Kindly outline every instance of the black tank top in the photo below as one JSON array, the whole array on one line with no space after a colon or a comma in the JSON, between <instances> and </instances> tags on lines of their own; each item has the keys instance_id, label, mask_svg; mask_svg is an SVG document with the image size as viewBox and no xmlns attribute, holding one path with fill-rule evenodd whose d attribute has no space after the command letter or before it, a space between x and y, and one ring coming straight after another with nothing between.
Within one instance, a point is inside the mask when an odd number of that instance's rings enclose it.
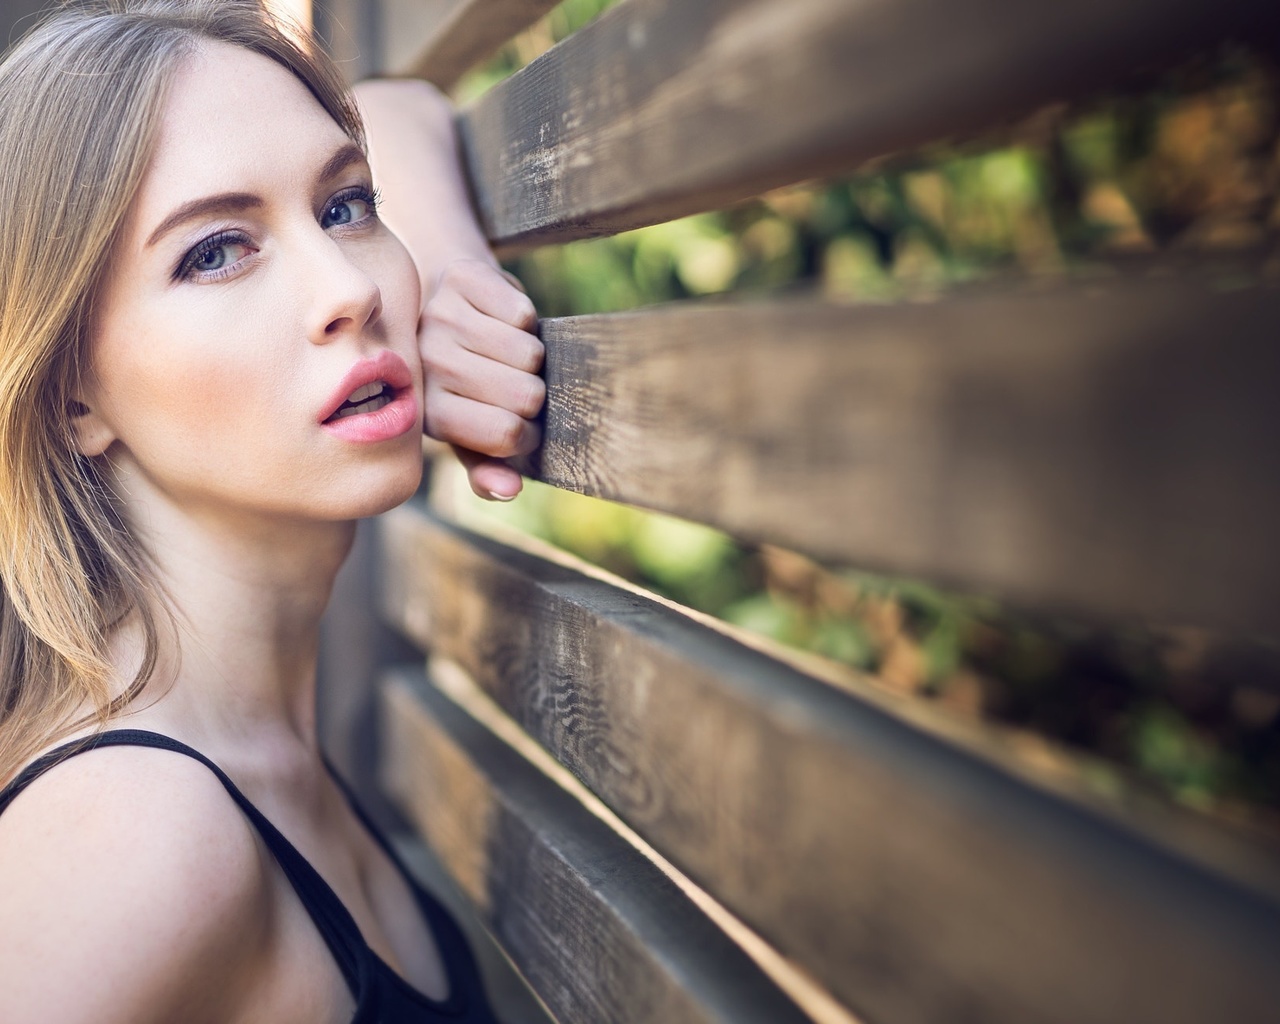
<instances>
[{"instance_id":1,"label":"black tank top","mask_svg":"<svg viewBox=\"0 0 1280 1024\"><path fill-rule=\"evenodd\" d=\"M483 993L482 983L466 940L448 912L432 897L415 884L389 844L334 775L355 812L411 886L438 945L449 982L449 995L446 1001L433 1000L418 992L399 976L369 947L348 910L322 877L302 855L240 791L217 765L194 749L162 734L137 730L115 730L64 745L34 761L0 793L0 813L43 772L67 758L99 747L126 745L157 747L191 757L210 769L250 821L283 870L332 953L357 1004L352 1024L498 1024Z\"/></svg>"}]
</instances>

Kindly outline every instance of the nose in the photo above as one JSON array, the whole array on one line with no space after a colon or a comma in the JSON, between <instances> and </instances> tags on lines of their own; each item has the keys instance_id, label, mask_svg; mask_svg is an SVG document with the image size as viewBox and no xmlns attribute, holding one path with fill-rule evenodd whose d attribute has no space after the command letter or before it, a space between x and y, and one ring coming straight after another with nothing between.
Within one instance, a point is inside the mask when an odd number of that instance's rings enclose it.
<instances>
[{"instance_id":1,"label":"nose","mask_svg":"<svg viewBox=\"0 0 1280 1024\"><path fill-rule=\"evenodd\" d=\"M309 333L312 344L323 345L351 333L357 334L378 320L382 312L382 296L379 286L349 255L341 244L325 234L305 269L310 286L307 290L314 300Z\"/></svg>"}]
</instances>

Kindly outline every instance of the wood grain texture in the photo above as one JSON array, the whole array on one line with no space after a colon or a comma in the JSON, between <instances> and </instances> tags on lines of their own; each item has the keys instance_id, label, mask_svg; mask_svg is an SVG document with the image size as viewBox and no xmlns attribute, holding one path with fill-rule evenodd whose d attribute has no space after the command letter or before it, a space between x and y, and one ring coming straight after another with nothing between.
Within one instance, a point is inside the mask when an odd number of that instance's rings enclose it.
<instances>
[{"instance_id":1,"label":"wood grain texture","mask_svg":"<svg viewBox=\"0 0 1280 1024\"><path fill-rule=\"evenodd\" d=\"M376 739L373 728L376 716L376 677L385 667L410 660L415 649L377 615L377 566L376 522L360 522L354 544L335 582L321 623L317 678L318 730L328 761L360 795L364 808L376 814L384 809L376 783Z\"/></svg>"},{"instance_id":2,"label":"wood grain texture","mask_svg":"<svg viewBox=\"0 0 1280 1024\"><path fill-rule=\"evenodd\" d=\"M1032 111L1042 104L1096 91L1142 66L1208 46L1224 36L1270 31L1280 13L1270 0L1072 0L698 0L626 0L489 92L461 114L460 127L482 220L493 241L510 249L612 233L734 203L764 190L823 175L942 138L966 135Z\"/></svg>"},{"instance_id":3,"label":"wood grain texture","mask_svg":"<svg viewBox=\"0 0 1280 1024\"><path fill-rule=\"evenodd\" d=\"M443 90L449 90L467 70L490 55L516 34L534 23L556 6L558 0L434 0L439 11L429 36L416 56L403 73L428 80Z\"/></svg>"},{"instance_id":4,"label":"wood grain texture","mask_svg":"<svg viewBox=\"0 0 1280 1024\"><path fill-rule=\"evenodd\" d=\"M543 321L548 392L544 446L522 469L557 486L702 521L751 541L767 541L870 570L916 576L1054 610L1275 633L1280 629L1280 444L1279 286L1218 290L1211 270L1189 274L1130 274L1096 284L983 289L928 303L842 307L805 302L669 307L631 313Z\"/></svg>"},{"instance_id":5,"label":"wood grain texture","mask_svg":"<svg viewBox=\"0 0 1280 1024\"><path fill-rule=\"evenodd\" d=\"M427 683L420 670L394 674L384 687L384 776L388 787L477 907L486 923L561 1024L624 1022L639 1024L805 1024L806 1019L724 935L653 864L469 714Z\"/></svg>"},{"instance_id":6,"label":"wood grain texture","mask_svg":"<svg viewBox=\"0 0 1280 1024\"><path fill-rule=\"evenodd\" d=\"M1040 789L868 702L791 670L662 605L431 518L423 509L405 507L382 518L384 605L392 620L439 655L457 661L478 685L659 852L861 1016L873 1022L1023 1024L1259 1022L1274 1020L1280 952L1280 898L1274 862L1181 818L1157 817L1163 839L1155 841L1152 822L1125 826Z\"/></svg>"}]
</instances>

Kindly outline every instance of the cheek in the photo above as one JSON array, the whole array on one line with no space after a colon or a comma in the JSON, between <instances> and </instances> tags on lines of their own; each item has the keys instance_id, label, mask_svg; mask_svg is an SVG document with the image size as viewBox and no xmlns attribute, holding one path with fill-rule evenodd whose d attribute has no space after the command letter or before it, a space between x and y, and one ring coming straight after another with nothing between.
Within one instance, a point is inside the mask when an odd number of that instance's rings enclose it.
<instances>
[{"instance_id":1,"label":"cheek","mask_svg":"<svg viewBox=\"0 0 1280 1024\"><path fill-rule=\"evenodd\" d=\"M172 472L185 462L209 463L231 458L255 465L269 457L262 443L304 434L320 396L315 380L305 378L311 346L305 342L314 297L287 280L265 269L233 289L220 284L190 289L165 299L116 293L104 306L92 348L97 409L121 443L143 464ZM421 296L417 270L408 252L395 236L388 231L369 246L351 246L346 256L378 285L382 298L383 342L403 355L421 379L417 335Z\"/></svg>"},{"instance_id":2,"label":"cheek","mask_svg":"<svg viewBox=\"0 0 1280 1024\"><path fill-rule=\"evenodd\" d=\"M382 293L385 322L392 331L408 330L416 339L417 325L421 310L421 289L418 271L408 251L394 234L387 231L388 243L381 255L380 264L373 275Z\"/></svg>"},{"instance_id":3,"label":"cheek","mask_svg":"<svg viewBox=\"0 0 1280 1024\"><path fill-rule=\"evenodd\" d=\"M289 391L296 367L268 365L271 346L254 343L254 338L270 331L270 324L248 307L235 314L224 308L201 316L198 303L195 310L160 312L130 325L130 330L115 329L104 332L94 351L95 372L99 383L102 410L121 441L135 450L180 448L247 430Z\"/></svg>"}]
</instances>

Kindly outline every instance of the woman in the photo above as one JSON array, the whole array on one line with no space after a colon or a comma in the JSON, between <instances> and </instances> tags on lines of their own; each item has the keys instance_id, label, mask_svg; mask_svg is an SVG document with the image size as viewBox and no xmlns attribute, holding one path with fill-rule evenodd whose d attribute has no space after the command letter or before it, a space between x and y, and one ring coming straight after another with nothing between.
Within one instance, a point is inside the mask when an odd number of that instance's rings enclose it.
<instances>
[{"instance_id":1,"label":"woman","mask_svg":"<svg viewBox=\"0 0 1280 1024\"><path fill-rule=\"evenodd\" d=\"M68 10L29 35L0 68L0 632L0 953L0 1019L6 1023L484 1021L493 1019L455 924L398 869L323 766L315 731L317 623L358 519L403 502L419 485L421 423L466 451L473 486L492 497L513 497L520 479L495 459L532 449L542 394L532 306L496 269L468 212L444 102L421 85L372 83L358 97L369 123L373 164L408 250L382 220L359 118L331 66L280 31L250 0L117 0Z\"/></svg>"}]
</instances>

